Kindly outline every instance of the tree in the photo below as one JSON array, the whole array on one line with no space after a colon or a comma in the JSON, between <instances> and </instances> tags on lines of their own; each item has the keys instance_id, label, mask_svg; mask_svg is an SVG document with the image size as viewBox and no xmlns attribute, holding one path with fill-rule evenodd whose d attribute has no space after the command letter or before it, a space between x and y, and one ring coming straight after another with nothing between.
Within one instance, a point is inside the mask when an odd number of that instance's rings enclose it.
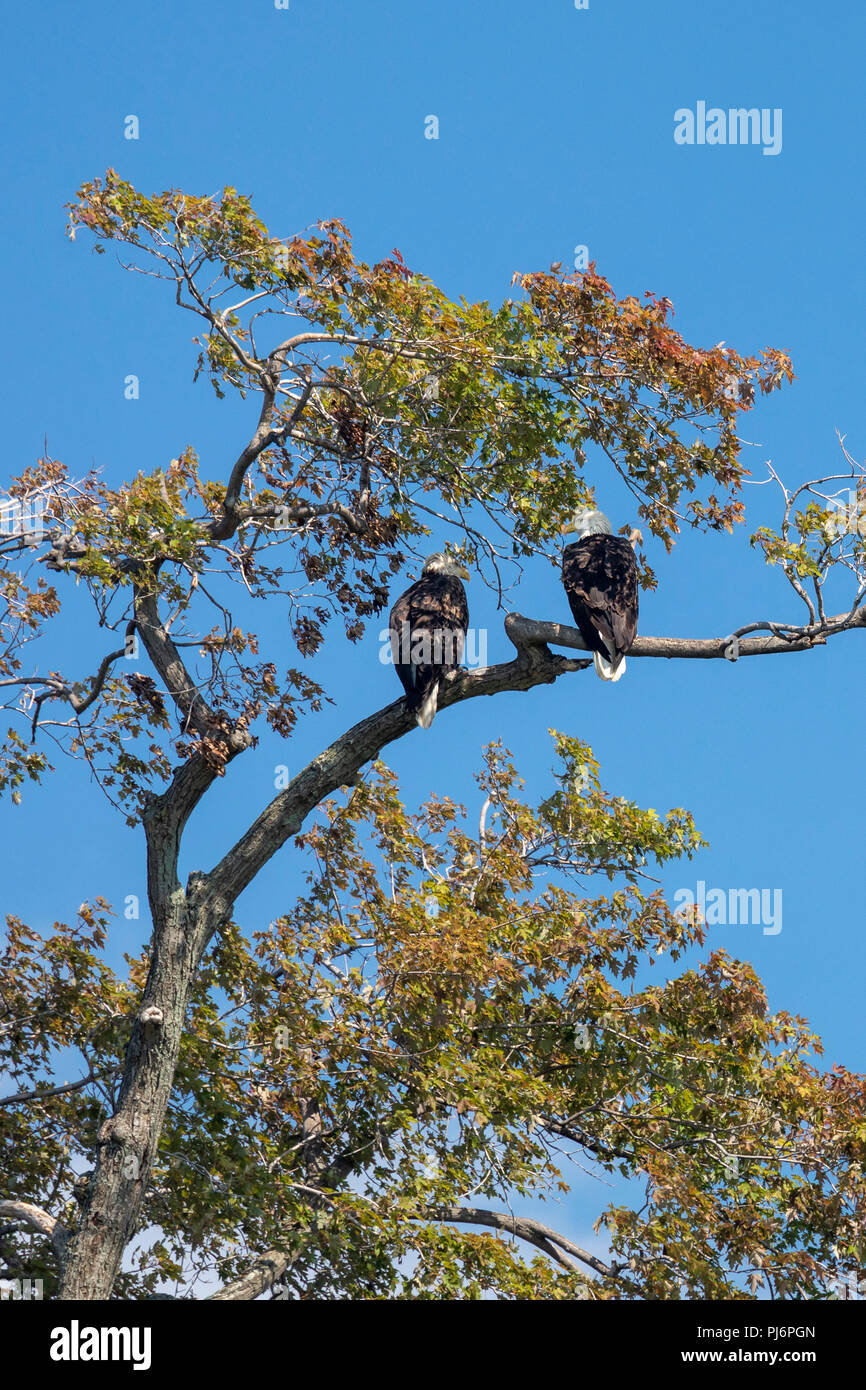
<instances>
[{"instance_id":1,"label":"tree","mask_svg":"<svg viewBox=\"0 0 866 1390\"><path fill-rule=\"evenodd\" d=\"M753 1297L762 1283L780 1297L825 1297L827 1268L862 1260L864 1083L844 1070L817 1068L818 1041L799 1018L770 1016L755 972L720 951L664 986L630 986L640 960L704 941L699 914L673 909L646 883L646 866L693 853L703 843L685 810L662 817L606 792L588 746L556 734L557 777L540 806L523 804L517 772L501 742L485 750L478 778L485 801L477 831L447 798L409 812L379 754L415 725L399 700L361 720L287 782L213 868L178 878L181 838L206 791L227 789L234 759L252 753L263 722L285 739L327 699L310 666L335 616L352 644L388 603L392 580L433 529L454 531L454 544L500 596L528 559L553 555L564 518L592 497L600 458L631 488L642 523L670 549L681 525L727 530L742 519L739 415L793 374L785 353L690 348L672 328L667 299L618 299L597 272L518 275L517 296L498 307L452 301L394 253L372 267L355 259L346 228L334 221L284 241L270 235L243 196L142 195L112 172L78 191L69 227L125 249L129 268L168 281L178 305L202 320L197 375L261 400L256 430L222 478L203 478L193 449L115 489L45 457L12 483L8 503L24 521L3 535L3 686L18 717L3 746L2 782L14 798L49 771L49 746L85 760L104 793L143 834L153 938L120 979L102 958L112 910L100 897L47 938L9 918L0 992L0 1056L16 1090L0 1099L6 1191L0 1200L4 1273L42 1277L58 1298L150 1297L160 1280L218 1272L222 1298L252 1298L276 1284L296 1296L611 1298ZM863 541L820 480L785 496L781 528L752 538L807 606L804 624L751 622L725 641L638 637L637 657L716 658L801 651L865 623ZM508 1204L566 1182L570 1154L645 1181L646 1203L601 1212L613 1254L603 1261ZM551 682L590 665L547 646L586 651L574 628L508 615L514 660L451 678L439 706ZM25 642L47 649L69 585L85 587L97 625L117 635L93 674L34 671ZM264 865L284 848L309 864L307 892L266 930L243 929L235 905ZM285 670L236 619L263 601L286 605L300 664ZM857 590L848 610L828 617L822 598L829 573L853 575ZM87 1069L79 1081L52 1086L50 1069L62 1048L76 1048ZM123 653L138 642L151 674L120 675ZM862 474L848 456L846 477L862 499ZM642 584L656 582L641 554Z\"/></svg>"}]
</instances>

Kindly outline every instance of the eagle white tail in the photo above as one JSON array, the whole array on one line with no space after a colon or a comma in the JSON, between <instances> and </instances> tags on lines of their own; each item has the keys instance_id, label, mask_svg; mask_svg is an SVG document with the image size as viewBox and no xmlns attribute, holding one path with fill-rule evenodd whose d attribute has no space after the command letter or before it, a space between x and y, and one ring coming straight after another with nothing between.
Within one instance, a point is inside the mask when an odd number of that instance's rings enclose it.
<instances>
[{"instance_id":1,"label":"eagle white tail","mask_svg":"<svg viewBox=\"0 0 866 1390\"><path fill-rule=\"evenodd\" d=\"M618 681L626 670L626 659L624 655L615 666L609 658L595 651L594 656L595 669L599 677L606 681Z\"/></svg>"},{"instance_id":2,"label":"eagle white tail","mask_svg":"<svg viewBox=\"0 0 866 1390\"><path fill-rule=\"evenodd\" d=\"M433 685L424 700L416 716L417 725L425 730L430 728L437 710L439 683L438 679Z\"/></svg>"}]
</instances>

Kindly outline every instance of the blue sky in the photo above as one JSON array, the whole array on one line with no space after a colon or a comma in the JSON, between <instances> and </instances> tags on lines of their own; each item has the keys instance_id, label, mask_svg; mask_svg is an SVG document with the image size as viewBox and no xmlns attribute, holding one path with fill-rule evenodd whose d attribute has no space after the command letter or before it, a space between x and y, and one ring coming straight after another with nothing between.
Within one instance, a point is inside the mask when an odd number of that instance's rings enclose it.
<instances>
[{"instance_id":1,"label":"blue sky","mask_svg":"<svg viewBox=\"0 0 866 1390\"><path fill-rule=\"evenodd\" d=\"M286 235L326 216L344 219L366 261L400 248L408 263L456 295L497 301L508 295L512 274L569 261L582 243L618 293L668 295L685 338L706 347L722 340L749 354L771 344L791 351L798 380L746 416L747 460L757 481L768 458L790 484L837 469L837 428L861 458L864 296L861 62L865 26L862 7L850 2L822 10L800 0L734 0L724 5L595 0L582 12L568 0L441 0L436 6L396 0L293 0L284 12L265 0L71 6L51 0L6 18L3 106L6 138L2 379L8 384L3 469L16 473L48 446L77 476L98 465L111 483L163 464L192 443L208 475L223 478L254 424L255 402L217 401L205 383L192 384L194 319L175 308L165 288L90 254L87 236L65 240L63 207L80 183L112 166L146 192L174 186L205 194L230 183L249 195L275 235ZM850 634L811 654L726 663L635 661L615 688L587 673L529 693L466 703L387 752L411 801L435 790L478 806L472 779L483 743L502 735L536 796L549 790L550 726L591 742L609 789L647 806L688 806L712 849L664 876L668 890L697 885L782 889L783 931L720 926L710 940L755 963L774 1006L806 1015L827 1042L826 1060L863 1068L862 677L862 635ZM142 845L75 768L63 767L46 789L3 811L4 908L43 928L100 892L115 903L144 890ZM760 617L801 621L791 590L748 546L748 532L779 514L771 488L748 487L749 522L732 537L684 537L671 557L650 551L660 587L642 599L642 633L717 637ZM359 647L332 642L314 673L322 681L344 671L337 699L286 748L265 740L212 791L187 836L184 868L210 867L272 793L275 762L296 769L342 730L398 694L394 673L378 662L377 622ZM783 109L783 152L770 158L757 147L680 147L673 142L674 111L697 104ZM239 919L260 927L290 905L294 868L281 854L240 902ZM536 565L510 604L537 617L568 619L554 571ZM490 626L490 661L510 655L491 594L473 588L473 624ZM616 526L633 519L622 491L601 468L592 480ZM66 633L60 655L84 677L100 641ZM111 952L139 947L144 924L119 920ZM123 399L126 374L140 376L140 400ZM140 139L124 140L124 117L138 115ZM439 116L439 140L423 138L427 115Z\"/></svg>"}]
</instances>

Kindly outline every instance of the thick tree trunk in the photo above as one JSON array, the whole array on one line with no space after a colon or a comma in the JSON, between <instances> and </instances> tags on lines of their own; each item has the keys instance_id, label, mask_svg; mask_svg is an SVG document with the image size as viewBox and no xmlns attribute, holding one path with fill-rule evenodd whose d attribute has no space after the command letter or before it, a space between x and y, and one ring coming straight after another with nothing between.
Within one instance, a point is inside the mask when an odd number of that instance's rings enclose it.
<instances>
[{"instance_id":1,"label":"thick tree trunk","mask_svg":"<svg viewBox=\"0 0 866 1390\"><path fill-rule=\"evenodd\" d=\"M84 1190L81 1213L67 1245L58 1294L62 1300L102 1300L110 1297L125 1249L137 1230L174 1080L192 983L212 929L213 918L200 895L201 875L192 875L185 893L176 871L181 830L195 798L183 795L190 768L187 764L165 796L154 799L144 818L148 847L148 891L153 924L151 964L140 1007L132 1025L117 1107L100 1131L95 1167Z\"/></svg>"},{"instance_id":2,"label":"thick tree trunk","mask_svg":"<svg viewBox=\"0 0 866 1390\"><path fill-rule=\"evenodd\" d=\"M62 1300L109 1298L125 1249L135 1232L157 1149L174 1078L191 984L197 962L191 957L196 933L190 930L189 914L182 888L167 903L163 922L155 924L154 953L141 1007L134 1021L117 1108L100 1130L97 1164L86 1188L79 1220L68 1246L59 1296Z\"/></svg>"},{"instance_id":3,"label":"thick tree trunk","mask_svg":"<svg viewBox=\"0 0 866 1390\"><path fill-rule=\"evenodd\" d=\"M147 844L148 895L153 926L151 967L126 1054L117 1108L100 1130L95 1166L83 1193L80 1216L64 1250L59 1288L62 1300L102 1300L111 1296L125 1249L137 1230L174 1080L192 983L225 901L205 892L205 876L192 873L184 892L177 871L181 838L187 821L220 769L251 744L246 727L227 728L203 700L159 618L154 592L143 588L136 591L136 623L145 646L182 716L185 728L210 738L210 760L201 750L178 768L167 791L149 799L142 817ZM222 760L213 760L214 745L221 747Z\"/></svg>"}]
</instances>

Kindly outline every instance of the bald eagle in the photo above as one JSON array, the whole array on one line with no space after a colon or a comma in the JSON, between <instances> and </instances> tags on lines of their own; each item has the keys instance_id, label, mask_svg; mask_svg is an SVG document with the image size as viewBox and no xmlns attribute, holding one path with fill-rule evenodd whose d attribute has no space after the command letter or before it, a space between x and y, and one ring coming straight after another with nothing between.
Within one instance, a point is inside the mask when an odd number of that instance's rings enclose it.
<instances>
[{"instance_id":1,"label":"bald eagle","mask_svg":"<svg viewBox=\"0 0 866 1390\"><path fill-rule=\"evenodd\" d=\"M397 673L406 693L406 709L414 715L420 728L429 729L436 712L440 686L447 673L458 668L462 659L469 618L468 602L461 579L470 579L469 571L463 564L445 553L434 553L426 559L420 578L397 600L390 614L389 624L391 649Z\"/></svg>"},{"instance_id":2,"label":"bald eagle","mask_svg":"<svg viewBox=\"0 0 866 1390\"><path fill-rule=\"evenodd\" d=\"M603 680L618 681L626 669L625 653L630 649L636 634L638 615L638 573L635 555L629 540L613 535L608 518L598 510L580 509L564 529L563 534L577 534L578 540L565 546L562 559L562 579L575 621L589 649L593 652L596 672Z\"/></svg>"}]
</instances>

